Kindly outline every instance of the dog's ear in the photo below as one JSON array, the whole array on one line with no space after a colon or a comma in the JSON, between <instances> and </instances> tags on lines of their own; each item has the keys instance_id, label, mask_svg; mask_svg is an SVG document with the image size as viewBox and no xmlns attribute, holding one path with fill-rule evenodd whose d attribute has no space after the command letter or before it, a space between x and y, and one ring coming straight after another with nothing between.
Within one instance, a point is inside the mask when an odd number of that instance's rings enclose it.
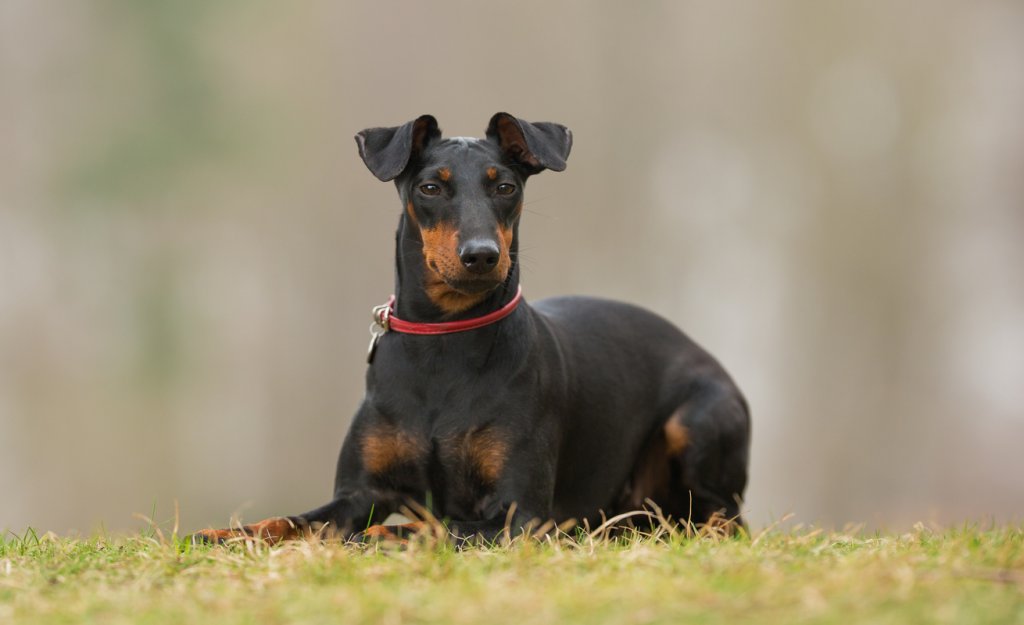
<instances>
[{"instance_id":1,"label":"dog's ear","mask_svg":"<svg viewBox=\"0 0 1024 625\"><path fill-rule=\"evenodd\" d=\"M382 181L389 181L399 176L405 169L416 154L432 141L440 137L441 133L435 118L430 115L423 115L399 127L381 128L372 128L361 131L355 137L361 158L372 173Z\"/></svg>"},{"instance_id":2,"label":"dog's ear","mask_svg":"<svg viewBox=\"0 0 1024 625\"><path fill-rule=\"evenodd\" d=\"M531 123L517 118L507 113L499 112L491 118L486 133L488 139L496 141L507 156L524 167L531 175L547 169L562 171L566 168L566 160L572 147L572 132L563 125L547 122Z\"/></svg>"}]
</instances>

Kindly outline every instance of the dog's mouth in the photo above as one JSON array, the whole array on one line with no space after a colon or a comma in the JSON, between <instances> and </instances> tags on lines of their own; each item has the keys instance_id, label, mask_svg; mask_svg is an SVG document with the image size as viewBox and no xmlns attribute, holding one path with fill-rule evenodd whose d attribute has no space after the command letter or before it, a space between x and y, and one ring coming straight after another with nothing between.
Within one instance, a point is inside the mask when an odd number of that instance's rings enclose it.
<instances>
[{"instance_id":1,"label":"dog's mouth","mask_svg":"<svg viewBox=\"0 0 1024 625\"><path fill-rule=\"evenodd\" d=\"M504 281L498 277L501 272L496 271L491 275L486 276L462 277L453 277L436 270L436 265L428 263L430 270L427 275L424 286L427 295L442 312L447 315L457 314L474 306L482 301Z\"/></svg>"},{"instance_id":2,"label":"dog's mouth","mask_svg":"<svg viewBox=\"0 0 1024 625\"><path fill-rule=\"evenodd\" d=\"M504 282L505 276L500 275L500 271L493 271L489 274L469 277L460 275L452 276L440 270L435 262L431 262L430 266L436 277L450 289L459 293L467 295L478 295L486 293L495 289Z\"/></svg>"},{"instance_id":3,"label":"dog's mouth","mask_svg":"<svg viewBox=\"0 0 1024 625\"><path fill-rule=\"evenodd\" d=\"M495 272L495 276L491 278L486 277L470 279L450 279L446 277L442 277L445 283L454 290L467 295L477 295L489 292L495 289L505 281Z\"/></svg>"},{"instance_id":4,"label":"dog's mouth","mask_svg":"<svg viewBox=\"0 0 1024 625\"><path fill-rule=\"evenodd\" d=\"M485 273L476 273L464 269L459 258L455 253L454 244L440 249L424 246L424 258L427 270L424 276L424 287L428 296L438 308L447 315L457 314L480 303L492 292L504 283L508 276L511 268L507 251L503 249L496 265L492 270Z\"/></svg>"}]
</instances>

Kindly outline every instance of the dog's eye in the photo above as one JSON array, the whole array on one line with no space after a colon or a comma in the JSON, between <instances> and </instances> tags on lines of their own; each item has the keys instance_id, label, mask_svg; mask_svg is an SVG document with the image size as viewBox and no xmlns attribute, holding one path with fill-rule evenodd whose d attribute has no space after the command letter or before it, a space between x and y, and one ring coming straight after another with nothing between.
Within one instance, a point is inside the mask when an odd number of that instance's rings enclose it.
<instances>
[{"instance_id":1,"label":"dog's eye","mask_svg":"<svg viewBox=\"0 0 1024 625\"><path fill-rule=\"evenodd\" d=\"M439 195L441 191L440 186L435 184L428 184L420 185L419 189L424 195L433 196Z\"/></svg>"},{"instance_id":2,"label":"dog's eye","mask_svg":"<svg viewBox=\"0 0 1024 625\"><path fill-rule=\"evenodd\" d=\"M503 183L496 186L496 192L500 195L510 195L514 192L516 188L513 184Z\"/></svg>"}]
</instances>

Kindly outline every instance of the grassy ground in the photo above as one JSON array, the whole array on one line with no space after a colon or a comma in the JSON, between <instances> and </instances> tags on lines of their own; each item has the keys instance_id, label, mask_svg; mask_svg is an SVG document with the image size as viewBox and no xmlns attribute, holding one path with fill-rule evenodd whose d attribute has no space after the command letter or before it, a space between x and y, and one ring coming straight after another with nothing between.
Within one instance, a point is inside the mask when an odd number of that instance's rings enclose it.
<instances>
[{"instance_id":1,"label":"grassy ground","mask_svg":"<svg viewBox=\"0 0 1024 625\"><path fill-rule=\"evenodd\" d=\"M520 541L511 545L458 551L435 544L352 546L301 542L274 547L256 544L195 548L154 532L126 537L75 539L29 534L0 539L0 623L337 623L407 624L600 623L1024 623L1024 526L982 530L971 527L938 532L922 528L902 535L854 535L798 530L730 539L660 535L653 538Z\"/></svg>"}]
</instances>

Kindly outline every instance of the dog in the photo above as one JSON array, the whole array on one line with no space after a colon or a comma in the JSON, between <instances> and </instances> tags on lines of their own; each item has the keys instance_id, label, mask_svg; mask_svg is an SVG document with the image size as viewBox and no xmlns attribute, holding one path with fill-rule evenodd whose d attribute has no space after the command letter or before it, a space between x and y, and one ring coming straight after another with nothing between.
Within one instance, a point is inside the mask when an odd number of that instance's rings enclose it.
<instances>
[{"instance_id":1,"label":"dog","mask_svg":"<svg viewBox=\"0 0 1024 625\"><path fill-rule=\"evenodd\" d=\"M540 521L594 524L653 503L668 518L697 525L724 522L734 528L743 526L740 507L747 480L750 433L749 406L734 382L716 360L665 319L634 305L587 297L558 297L527 304L520 293L519 228L527 179L545 170L564 171L573 134L559 123L529 122L498 112L489 121L485 138L443 138L435 117L426 114L401 126L371 128L356 134L359 153L369 170L381 181L394 181L403 207L396 235L396 293L387 304L375 308L364 399L342 444L331 502L308 512L231 529L199 531L193 539L220 543L236 537L258 537L272 543L325 531L347 539L391 535L380 522L406 505L434 514L457 540L494 540L507 531L521 533Z\"/></svg>"}]
</instances>

